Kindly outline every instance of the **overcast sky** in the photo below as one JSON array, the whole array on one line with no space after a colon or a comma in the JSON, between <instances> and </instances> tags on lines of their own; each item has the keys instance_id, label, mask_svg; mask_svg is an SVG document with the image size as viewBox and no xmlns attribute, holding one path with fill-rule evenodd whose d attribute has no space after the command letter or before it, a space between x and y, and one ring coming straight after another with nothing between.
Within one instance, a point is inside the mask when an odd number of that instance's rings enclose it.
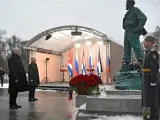
<instances>
[{"instance_id":1,"label":"overcast sky","mask_svg":"<svg viewBox=\"0 0 160 120\"><path fill-rule=\"evenodd\" d=\"M21 38L25 40L29 40L36 35L41 32L47 29L60 26L67 25L79 25L89 27L97 30L104 33L110 37L111 37L117 42L123 44L123 36L124 32L122 28L122 20L126 11L125 8L125 4L126 0L0 0L0 29L6 30L9 36L15 34ZM160 0L136 0L136 6L140 8L147 16L148 20L145 27L149 31L153 31L157 25L160 26L160 16L158 11L160 11Z\"/></svg>"}]
</instances>

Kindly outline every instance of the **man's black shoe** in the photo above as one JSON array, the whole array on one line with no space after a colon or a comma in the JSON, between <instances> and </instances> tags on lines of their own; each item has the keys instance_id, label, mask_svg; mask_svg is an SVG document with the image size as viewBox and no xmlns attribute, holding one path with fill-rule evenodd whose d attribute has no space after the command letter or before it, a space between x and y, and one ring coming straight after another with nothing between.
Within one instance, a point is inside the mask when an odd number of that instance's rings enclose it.
<instances>
[{"instance_id":1,"label":"man's black shoe","mask_svg":"<svg viewBox=\"0 0 160 120\"><path fill-rule=\"evenodd\" d=\"M21 108L23 106L15 105L19 108Z\"/></svg>"},{"instance_id":2,"label":"man's black shoe","mask_svg":"<svg viewBox=\"0 0 160 120\"><path fill-rule=\"evenodd\" d=\"M33 98L29 98L29 101L37 101L39 99Z\"/></svg>"},{"instance_id":3,"label":"man's black shoe","mask_svg":"<svg viewBox=\"0 0 160 120\"><path fill-rule=\"evenodd\" d=\"M29 98L29 101L35 101L34 98Z\"/></svg>"},{"instance_id":4,"label":"man's black shoe","mask_svg":"<svg viewBox=\"0 0 160 120\"><path fill-rule=\"evenodd\" d=\"M17 109L20 108L15 105L10 105L10 109Z\"/></svg>"},{"instance_id":5,"label":"man's black shoe","mask_svg":"<svg viewBox=\"0 0 160 120\"><path fill-rule=\"evenodd\" d=\"M36 101L39 99L35 98L33 99Z\"/></svg>"},{"instance_id":6,"label":"man's black shoe","mask_svg":"<svg viewBox=\"0 0 160 120\"><path fill-rule=\"evenodd\" d=\"M150 117L146 120L160 120L158 118Z\"/></svg>"},{"instance_id":7,"label":"man's black shoe","mask_svg":"<svg viewBox=\"0 0 160 120\"><path fill-rule=\"evenodd\" d=\"M130 71L130 68L128 63L126 63L121 67L120 72L126 72Z\"/></svg>"}]
</instances>

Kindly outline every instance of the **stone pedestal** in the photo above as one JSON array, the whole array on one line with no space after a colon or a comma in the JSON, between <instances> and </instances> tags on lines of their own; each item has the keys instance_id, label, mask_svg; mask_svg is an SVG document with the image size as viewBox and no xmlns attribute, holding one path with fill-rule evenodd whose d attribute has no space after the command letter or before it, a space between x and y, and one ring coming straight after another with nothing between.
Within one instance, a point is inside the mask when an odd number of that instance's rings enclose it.
<instances>
[{"instance_id":1,"label":"stone pedestal","mask_svg":"<svg viewBox=\"0 0 160 120\"><path fill-rule=\"evenodd\" d=\"M86 103L86 97L88 96L84 95L77 95L76 98L76 107L80 107L82 105Z\"/></svg>"},{"instance_id":2,"label":"stone pedestal","mask_svg":"<svg viewBox=\"0 0 160 120\"><path fill-rule=\"evenodd\" d=\"M140 72L134 71L131 71L127 72L118 72L115 77L115 88L119 90L124 90L128 89L133 90L141 90L142 88L142 78L140 74Z\"/></svg>"},{"instance_id":3,"label":"stone pedestal","mask_svg":"<svg viewBox=\"0 0 160 120\"><path fill-rule=\"evenodd\" d=\"M116 91L115 86L104 86L104 90L105 90L101 95L95 96L86 96L85 101L85 103L81 106L80 106L79 111L77 115L78 118L78 115L80 119L84 118L80 115L86 114L89 115L93 117L95 114L106 115L110 116L111 115L131 114L134 115L140 115L142 114L141 97L141 90L117 90ZM81 104L84 102L84 96L77 96L79 100L79 101L83 101ZM80 103L78 104L80 105Z\"/></svg>"},{"instance_id":4,"label":"stone pedestal","mask_svg":"<svg viewBox=\"0 0 160 120\"><path fill-rule=\"evenodd\" d=\"M108 115L125 114L132 114L136 115L137 114L141 114L142 110L141 103L141 96L139 95L122 95L124 96L120 95L107 95L105 96L97 96L87 97L86 102L86 110L94 112L96 112L100 113L100 112L104 113Z\"/></svg>"}]
</instances>

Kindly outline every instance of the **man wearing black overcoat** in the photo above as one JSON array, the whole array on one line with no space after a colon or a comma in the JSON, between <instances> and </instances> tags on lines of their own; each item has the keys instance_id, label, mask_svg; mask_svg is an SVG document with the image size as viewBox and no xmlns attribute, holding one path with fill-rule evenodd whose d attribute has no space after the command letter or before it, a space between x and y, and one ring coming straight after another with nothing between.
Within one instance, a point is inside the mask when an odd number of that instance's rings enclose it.
<instances>
[{"instance_id":1,"label":"man wearing black overcoat","mask_svg":"<svg viewBox=\"0 0 160 120\"><path fill-rule=\"evenodd\" d=\"M143 84L142 91L142 103L143 107L147 108L147 107L151 108L151 114L149 118L146 120L159 120L159 99L160 95L159 88L159 76L158 78L159 70L159 56L157 52L153 48L153 46L155 42L155 38L151 36L147 36L145 39L144 43L145 51L145 55L143 69Z\"/></svg>"},{"instance_id":2,"label":"man wearing black overcoat","mask_svg":"<svg viewBox=\"0 0 160 120\"><path fill-rule=\"evenodd\" d=\"M28 73L29 87L29 101L34 101L39 100L35 98L35 91L36 87L40 84L39 78L39 74L38 69L36 62L36 59L37 58L33 57L31 58L31 62L28 67Z\"/></svg>"},{"instance_id":3,"label":"man wearing black overcoat","mask_svg":"<svg viewBox=\"0 0 160 120\"><path fill-rule=\"evenodd\" d=\"M19 92L29 91L28 90L28 84L25 71L22 63L20 57L20 50L17 48L13 48L12 51L12 55L9 59L8 61L9 75L9 91L8 91L10 95L9 97L10 97L9 99L10 109L17 109L22 107L18 105L17 105L16 101L18 93Z\"/></svg>"}]
</instances>

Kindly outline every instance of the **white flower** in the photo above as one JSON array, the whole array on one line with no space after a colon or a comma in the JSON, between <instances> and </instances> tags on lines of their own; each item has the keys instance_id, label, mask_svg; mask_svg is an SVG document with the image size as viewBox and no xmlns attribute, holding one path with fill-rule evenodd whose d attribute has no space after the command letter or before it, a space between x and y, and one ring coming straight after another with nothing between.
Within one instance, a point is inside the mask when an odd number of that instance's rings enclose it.
<instances>
[{"instance_id":1,"label":"white flower","mask_svg":"<svg viewBox=\"0 0 160 120\"><path fill-rule=\"evenodd\" d=\"M95 90L92 91L93 94L97 94L97 91Z\"/></svg>"}]
</instances>

